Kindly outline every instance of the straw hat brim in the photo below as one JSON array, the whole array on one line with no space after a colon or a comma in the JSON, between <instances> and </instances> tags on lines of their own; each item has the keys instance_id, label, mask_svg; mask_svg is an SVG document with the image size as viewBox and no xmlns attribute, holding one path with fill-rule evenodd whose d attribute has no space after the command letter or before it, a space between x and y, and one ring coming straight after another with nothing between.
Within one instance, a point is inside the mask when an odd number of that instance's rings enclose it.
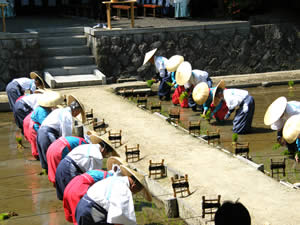
<instances>
[{"instance_id":1,"label":"straw hat brim","mask_svg":"<svg viewBox=\"0 0 300 225\"><path fill-rule=\"evenodd\" d=\"M300 115L293 115L287 120L283 128L283 136L284 140L290 144L294 142L298 137L300 133Z\"/></svg>"},{"instance_id":2,"label":"straw hat brim","mask_svg":"<svg viewBox=\"0 0 300 225\"><path fill-rule=\"evenodd\" d=\"M171 72L175 72L180 64L184 61L184 57L179 55L175 55L171 57L166 63L166 67L167 71Z\"/></svg>"},{"instance_id":3,"label":"straw hat brim","mask_svg":"<svg viewBox=\"0 0 300 225\"><path fill-rule=\"evenodd\" d=\"M43 80L37 73L33 72L30 73L30 78L32 79L36 79L37 78L41 81L42 85L41 89L44 89L45 87L44 81Z\"/></svg>"},{"instance_id":4,"label":"straw hat brim","mask_svg":"<svg viewBox=\"0 0 300 225\"><path fill-rule=\"evenodd\" d=\"M45 91L42 96L38 99L38 104L43 107L54 107L62 103L63 102L63 98L61 94L59 92L53 91Z\"/></svg>"},{"instance_id":5,"label":"straw hat brim","mask_svg":"<svg viewBox=\"0 0 300 225\"><path fill-rule=\"evenodd\" d=\"M190 63L186 61L183 61L178 67L176 71L175 78L176 82L178 85L182 85L186 84L189 80L192 74L192 68Z\"/></svg>"},{"instance_id":6,"label":"straw hat brim","mask_svg":"<svg viewBox=\"0 0 300 225\"><path fill-rule=\"evenodd\" d=\"M201 105L205 103L209 95L209 88L207 84L208 83L202 82L198 84L197 84L193 90L192 96L194 101L199 105Z\"/></svg>"},{"instance_id":7,"label":"straw hat brim","mask_svg":"<svg viewBox=\"0 0 300 225\"><path fill-rule=\"evenodd\" d=\"M220 99L216 97L216 93L218 89L219 88L224 90L226 86L225 82L224 80L220 80L218 84L214 90L213 91L213 101L212 101L214 106L217 106L219 104L220 100Z\"/></svg>"},{"instance_id":8,"label":"straw hat brim","mask_svg":"<svg viewBox=\"0 0 300 225\"><path fill-rule=\"evenodd\" d=\"M67 103L68 107L73 101L79 102L77 103L79 104L81 109L80 108L81 118L82 123L85 123L86 119L85 110L84 106L75 96L71 95L70 96L69 94Z\"/></svg>"},{"instance_id":9,"label":"straw hat brim","mask_svg":"<svg viewBox=\"0 0 300 225\"><path fill-rule=\"evenodd\" d=\"M144 65L153 57L157 50L157 48L154 49L146 53L144 59L143 65Z\"/></svg>"},{"instance_id":10,"label":"straw hat brim","mask_svg":"<svg viewBox=\"0 0 300 225\"><path fill-rule=\"evenodd\" d=\"M100 142L104 143L104 144L106 147L107 152L112 152L112 155L115 156L120 157L120 156L117 152L112 146L112 143L104 137L99 137L97 133L94 131L87 131L87 135L89 136L90 140L91 143L94 144L99 144Z\"/></svg>"},{"instance_id":11,"label":"straw hat brim","mask_svg":"<svg viewBox=\"0 0 300 225\"><path fill-rule=\"evenodd\" d=\"M122 158L114 156L112 156L108 158L107 161L107 165L106 163L107 170L112 170L113 163L114 164L121 165L125 165L127 164Z\"/></svg>"},{"instance_id":12,"label":"straw hat brim","mask_svg":"<svg viewBox=\"0 0 300 225\"><path fill-rule=\"evenodd\" d=\"M145 180L144 176L143 176L135 171L131 169L126 166L120 164L121 172L124 176L134 176L139 183L143 186L142 193L146 200L151 202L152 201L152 197L149 191L145 185L144 179Z\"/></svg>"},{"instance_id":13,"label":"straw hat brim","mask_svg":"<svg viewBox=\"0 0 300 225\"><path fill-rule=\"evenodd\" d=\"M271 104L268 108L265 114L264 119L264 124L269 126L270 125L274 123L280 119L280 118L283 114L286 108L287 104L287 99L283 96L281 96L271 103Z\"/></svg>"}]
</instances>

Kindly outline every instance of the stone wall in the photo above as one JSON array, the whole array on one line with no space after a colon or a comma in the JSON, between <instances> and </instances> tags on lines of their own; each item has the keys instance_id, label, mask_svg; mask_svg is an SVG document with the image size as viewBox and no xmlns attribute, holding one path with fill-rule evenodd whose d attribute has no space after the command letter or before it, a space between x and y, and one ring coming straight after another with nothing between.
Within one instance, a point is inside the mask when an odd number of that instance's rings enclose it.
<instances>
[{"instance_id":1,"label":"stone wall","mask_svg":"<svg viewBox=\"0 0 300 225\"><path fill-rule=\"evenodd\" d=\"M28 77L31 71L38 71L42 70L40 51L39 46L38 35L22 33L0 33L0 91L4 91L7 84L9 82L13 79L19 77Z\"/></svg>"},{"instance_id":2,"label":"stone wall","mask_svg":"<svg viewBox=\"0 0 300 225\"><path fill-rule=\"evenodd\" d=\"M108 82L113 82L120 77L136 77L141 80L149 79L154 75L153 67L149 63L141 67L146 52L154 48L158 48L157 54L168 58L175 54L179 54L192 64L193 69L199 69L208 71L211 76L215 76L231 74L237 74L254 73L300 69L300 32L297 27L289 24L275 24L251 26L246 22L235 22L231 24L213 24L194 27L161 28L145 29L138 29L111 31L98 31L90 29L88 32L88 43L93 50L93 52L96 57L96 62L100 69L107 77Z\"/></svg>"}]
</instances>

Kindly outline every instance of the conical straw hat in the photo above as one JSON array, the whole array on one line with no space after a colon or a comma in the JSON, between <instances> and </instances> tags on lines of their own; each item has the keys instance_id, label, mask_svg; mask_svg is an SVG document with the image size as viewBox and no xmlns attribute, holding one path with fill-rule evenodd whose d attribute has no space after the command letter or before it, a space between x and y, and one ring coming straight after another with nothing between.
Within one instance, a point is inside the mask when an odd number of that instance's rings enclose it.
<instances>
[{"instance_id":1,"label":"conical straw hat","mask_svg":"<svg viewBox=\"0 0 300 225\"><path fill-rule=\"evenodd\" d=\"M265 114L264 119L264 124L266 125L270 125L274 123L280 119L280 118L283 114L286 108L287 104L287 99L283 96L278 98L277 98L268 108Z\"/></svg>"},{"instance_id":2,"label":"conical straw hat","mask_svg":"<svg viewBox=\"0 0 300 225\"><path fill-rule=\"evenodd\" d=\"M45 91L42 96L38 99L38 104L43 107L54 107L62 103L63 101L63 97L59 92L53 91Z\"/></svg>"},{"instance_id":3,"label":"conical straw hat","mask_svg":"<svg viewBox=\"0 0 300 225\"><path fill-rule=\"evenodd\" d=\"M283 128L283 137L287 143L288 142L290 144L294 142L298 137L300 133L300 115L298 114L299 115L294 115L289 118L286 122Z\"/></svg>"},{"instance_id":4,"label":"conical straw hat","mask_svg":"<svg viewBox=\"0 0 300 225\"><path fill-rule=\"evenodd\" d=\"M111 170L113 165L113 164L122 165L127 165L127 164L122 158L114 156L112 156L108 158L107 161L107 165L106 163L107 170Z\"/></svg>"},{"instance_id":5,"label":"conical straw hat","mask_svg":"<svg viewBox=\"0 0 300 225\"><path fill-rule=\"evenodd\" d=\"M144 59L143 65L145 65L152 57L156 52L157 50L157 48L154 49L146 53Z\"/></svg>"},{"instance_id":6,"label":"conical straw hat","mask_svg":"<svg viewBox=\"0 0 300 225\"><path fill-rule=\"evenodd\" d=\"M184 61L184 57L179 55L175 55L173 56L167 61L166 66L167 71L171 72L175 72L180 64Z\"/></svg>"},{"instance_id":7,"label":"conical straw hat","mask_svg":"<svg viewBox=\"0 0 300 225\"><path fill-rule=\"evenodd\" d=\"M213 101L212 101L214 106L217 106L219 104L220 100L220 99L216 97L216 93L218 88L222 89L224 90L226 86L225 83L225 81L224 80L220 80L218 84L213 91Z\"/></svg>"},{"instance_id":8,"label":"conical straw hat","mask_svg":"<svg viewBox=\"0 0 300 225\"><path fill-rule=\"evenodd\" d=\"M30 73L30 78L33 79L34 79L38 78L40 81L40 82L42 85L41 89L44 89L45 87L44 81L43 80L37 73L33 72Z\"/></svg>"},{"instance_id":9,"label":"conical straw hat","mask_svg":"<svg viewBox=\"0 0 300 225\"><path fill-rule=\"evenodd\" d=\"M207 84L208 83L202 82L198 84L197 84L193 90L192 96L194 101L199 105L201 105L206 102L207 99L209 95L209 88Z\"/></svg>"},{"instance_id":10,"label":"conical straw hat","mask_svg":"<svg viewBox=\"0 0 300 225\"><path fill-rule=\"evenodd\" d=\"M80 108L81 118L82 123L85 123L86 119L85 110L84 106L75 96L71 95L70 96L69 94L67 103L68 107L73 101L79 102L77 103L79 104L81 109Z\"/></svg>"},{"instance_id":11,"label":"conical straw hat","mask_svg":"<svg viewBox=\"0 0 300 225\"><path fill-rule=\"evenodd\" d=\"M135 171L127 167L128 166L121 165L120 168L121 168L121 172L124 176L128 176L129 177L134 176L136 179L143 187L142 191L143 195L147 201L152 201L152 197L149 191L146 187L145 182L145 177Z\"/></svg>"},{"instance_id":12,"label":"conical straw hat","mask_svg":"<svg viewBox=\"0 0 300 225\"><path fill-rule=\"evenodd\" d=\"M190 63L186 61L183 61L178 67L175 76L176 82L178 85L182 85L186 84L189 80L192 74L192 68Z\"/></svg>"}]
</instances>

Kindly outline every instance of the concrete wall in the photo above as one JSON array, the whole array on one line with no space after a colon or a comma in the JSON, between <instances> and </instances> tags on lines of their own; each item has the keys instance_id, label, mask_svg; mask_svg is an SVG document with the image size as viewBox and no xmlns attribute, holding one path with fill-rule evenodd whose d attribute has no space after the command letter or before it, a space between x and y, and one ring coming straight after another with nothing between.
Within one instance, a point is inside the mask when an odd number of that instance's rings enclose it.
<instances>
[{"instance_id":1,"label":"concrete wall","mask_svg":"<svg viewBox=\"0 0 300 225\"><path fill-rule=\"evenodd\" d=\"M4 91L6 86L13 78L20 77L28 77L31 71L37 71L42 69L41 62L40 52L39 47L38 34L14 33L0 33L0 91Z\"/></svg>"},{"instance_id":2,"label":"concrete wall","mask_svg":"<svg viewBox=\"0 0 300 225\"><path fill-rule=\"evenodd\" d=\"M140 79L148 79L152 77L154 73L153 68L149 64L145 66L141 67L145 53L154 48L159 48L157 54L168 58L175 54L179 54L184 56L185 60L189 61L194 69L199 69L208 71L211 76L216 76L230 74L258 73L282 70L292 70L300 68L300 40L299 31L295 26L288 24L275 24L251 26L248 22L237 22L227 23L208 24L199 26L189 27L138 29L103 31L99 31L91 29L86 29L88 39L88 43L96 57L96 62L101 71L107 76L108 83L113 82L118 78L136 76Z\"/></svg>"}]
</instances>

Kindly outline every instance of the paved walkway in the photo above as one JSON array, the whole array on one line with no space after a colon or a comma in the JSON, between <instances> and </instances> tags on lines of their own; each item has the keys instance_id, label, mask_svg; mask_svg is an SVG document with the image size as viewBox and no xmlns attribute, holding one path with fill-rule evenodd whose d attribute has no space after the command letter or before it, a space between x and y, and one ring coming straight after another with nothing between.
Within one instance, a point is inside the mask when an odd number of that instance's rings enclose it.
<instances>
[{"instance_id":1,"label":"paved walkway","mask_svg":"<svg viewBox=\"0 0 300 225\"><path fill-rule=\"evenodd\" d=\"M227 200L237 201L237 199L245 205L250 212L253 225L264 225L269 223L273 225L293 225L300 224L300 218L298 210L300 206L300 198L299 191L292 189L286 187L240 160L206 144L169 124L157 116L138 108L133 104L114 94L109 91L112 86L99 86L95 87L84 87L77 89L61 90L66 94L75 94L85 105L87 109L93 108L98 118L105 118L109 125L109 129L116 131L122 129L122 138L124 138L124 144L133 146L139 143L141 147L142 160L136 163L131 163L131 166L136 167L146 175L148 172L149 160L156 162L164 158L168 169L178 171L181 175L188 174L190 181L190 187L193 194L186 198L181 198L179 201L182 218L197 217L195 218L186 220L192 224L201 224L201 201L202 196L216 197L220 193L222 201ZM172 190L169 173L169 177L155 181L160 188L152 187L151 190L155 196L160 195L164 199L172 196ZM116 149L124 159L124 145Z\"/></svg>"}]
</instances>

